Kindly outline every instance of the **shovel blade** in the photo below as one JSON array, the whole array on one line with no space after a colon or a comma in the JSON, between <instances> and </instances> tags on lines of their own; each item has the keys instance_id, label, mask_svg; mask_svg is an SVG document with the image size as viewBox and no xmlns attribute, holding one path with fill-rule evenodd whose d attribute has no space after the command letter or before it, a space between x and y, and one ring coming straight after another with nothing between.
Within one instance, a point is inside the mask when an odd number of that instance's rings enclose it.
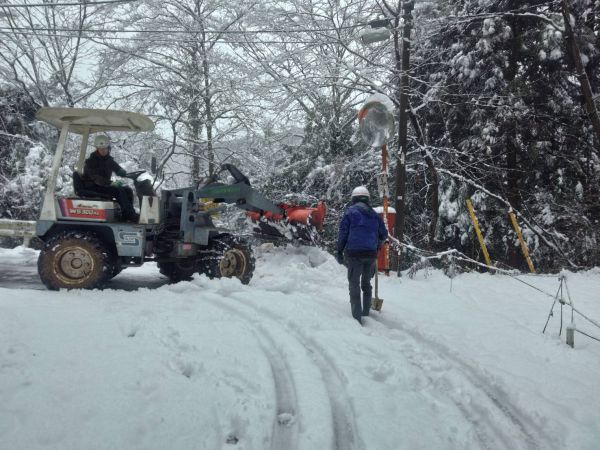
<instances>
[{"instance_id":1,"label":"shovel blade","mask_svg":"<svg viewBox=\"0 0 600 450\"><path fill-rule=\"evenodd\" d=\"M384 300L380 298L376 298L372 300L372 303L371 308L376 311L381 311L381 310L383 303Z\"/></svg>"}]
</instances>

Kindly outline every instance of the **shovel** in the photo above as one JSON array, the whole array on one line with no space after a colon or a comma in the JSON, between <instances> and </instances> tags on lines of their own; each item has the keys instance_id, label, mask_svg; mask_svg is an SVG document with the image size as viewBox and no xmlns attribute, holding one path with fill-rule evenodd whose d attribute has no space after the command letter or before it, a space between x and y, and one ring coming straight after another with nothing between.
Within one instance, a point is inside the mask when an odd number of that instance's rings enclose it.
<instances>
[{"instance_id":1,"label":"shovel","mask_svg":"<svg viewBox=\"0 0 600 450\"><path fill-rule=\"evenodd\" d=\"M375 283L375 293L373 298L371 308L376 311L381 311L382 305L384 300L378 296L378 269L377 262L376 262Z\"/></svg>"}]
</instances>

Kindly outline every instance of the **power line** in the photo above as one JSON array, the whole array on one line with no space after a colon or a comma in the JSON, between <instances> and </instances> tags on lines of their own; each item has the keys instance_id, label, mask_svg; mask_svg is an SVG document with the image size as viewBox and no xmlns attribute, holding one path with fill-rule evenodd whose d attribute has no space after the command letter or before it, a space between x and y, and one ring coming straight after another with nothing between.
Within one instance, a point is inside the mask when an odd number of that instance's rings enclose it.
<instances>
[{"instance_id":1,"label":"power line","mask_svg":"<svg viewBox=\"0 0 600 450\"><path fill-rule=\"evenodd\" d=\"M53 3L24 4L8 4L0 3L0 7L5 8L19 8L42 7L69 6L93 6L103 4L108 4L129 3L136 2L139 0L95 0L97 1L81 2L75 2Z\"/></svg>"},{"instance_id":2,"label":"power line","mask_svg":"<svg viewBox=\"0 0 600 450\"><path fill-rule=\"evenodd\" d=\"M172 42L197 43L197 40L187 39L178 39L175 37L169 39L163 38L154 39L150 37L145 38L137 37L99 36L52 34L15 31L0 29L0 34L8 35L12 34L22 36L51 37L74 39L101 40L101 39L112 40L140 41L161 43L160 42L168 43ZM323 41L318 42L305 40L285 41L268 41L230 40L220 40L216 41L210 41L210 43L225 44L310 44L322 44ZM328 42L334 42L332 40Z\"/></svg>"},{"instance_id":3,"label":"power line","mask_svg":"<svg viewBox=\"0 0 600 450\"><path fill-rule=\"evenodd\" d=\"M189 34L197 34L203 32L209 34L235 34L239 35L252 34L280 34L337 31L344 29L351 29L366 26L366 23L359 23L361 24L349 25L337 28L303 29L288 29L284 30L280 29L256 30L175 30L171 29L159 30L129 30L107 29L88 29L82 30L69 28L19 27L0 27L0 30L4 29L24 31L69 32L81 32L79 31L98 33L159 33L172 34L176 33ZM136 0L127 0L130 1L138 1Z\"/></svg>"}]
</instances>

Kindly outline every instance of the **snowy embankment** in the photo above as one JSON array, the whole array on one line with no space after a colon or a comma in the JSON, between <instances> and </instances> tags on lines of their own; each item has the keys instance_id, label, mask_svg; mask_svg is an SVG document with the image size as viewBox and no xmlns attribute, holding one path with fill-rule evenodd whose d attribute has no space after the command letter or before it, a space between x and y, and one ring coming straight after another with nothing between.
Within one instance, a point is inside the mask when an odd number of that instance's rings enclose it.
<instances>
[{"instance_id":1,"label":"snowy embankment","mask_svg":"<svg viewBox=\"0 0 600 450\"><path fill-rule=\"evenodd\" d=\"M573 350L558 335L561 308L557 306L545 336L541 333L553 299L507 276L468 273L451 280L438 271L415 278L380 277L383 308L361 327L350 316L344 268L318 249L295 248L279 249L266 246L257 249L257 269L249 287L234 280L209 280L204 277L155 289L53 292L0 287L0 449L297 449L562 449L598 449L600 438L600 343L578 334ZM568 275L568 287L577 308L600 321L600 270ZM35 263L35 253L29 249L0 250L3 265ZM523 277L519 278L553 295L558 288L557 277ZM121 273L148 279L158 272L153 264ZM580 329L599 336L600 331L577 319Z\"/></svg>"}]
</instances>

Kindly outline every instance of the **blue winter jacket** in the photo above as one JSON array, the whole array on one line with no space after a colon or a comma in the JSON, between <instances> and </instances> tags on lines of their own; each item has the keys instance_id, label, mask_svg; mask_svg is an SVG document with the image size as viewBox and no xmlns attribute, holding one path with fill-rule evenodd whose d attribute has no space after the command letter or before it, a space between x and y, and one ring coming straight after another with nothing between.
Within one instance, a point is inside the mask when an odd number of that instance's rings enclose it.
<instances>
[{"instance_id":1,"label":"blue winter jacket","mask_svg":"<svg viewBox=\"0 0 600 450\"><path fill-rule=\"evenodd\" d=\"M338 253L346 252L349 256L375 256L378 249L388 236L387 230L381 217L368 205L362 202L357 202L347 208L340 223L337 249Z\"/></svg>"}]
</instances>

